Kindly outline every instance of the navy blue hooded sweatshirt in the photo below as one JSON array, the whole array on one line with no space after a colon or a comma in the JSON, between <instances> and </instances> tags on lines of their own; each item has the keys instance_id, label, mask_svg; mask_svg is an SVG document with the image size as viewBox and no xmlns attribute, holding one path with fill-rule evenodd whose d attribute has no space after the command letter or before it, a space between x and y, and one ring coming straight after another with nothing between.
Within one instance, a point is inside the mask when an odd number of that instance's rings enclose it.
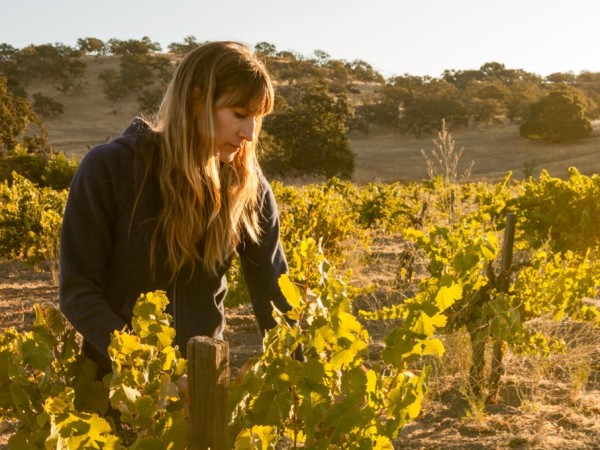
<instances>
[{"instance_id":1,"label":"navy blue hooded sweatshirt","mask_svg":"<svg viewBox=\"0 0 600 450\"><path fill-rule=\"evenodd\" d=\"M167 311L173 315L176 332L176 342L185 357L187 340L197 335L221 338L225 324L223 303L227 290L225 275L230 265L220 267L217 276L211 275L198 264L193 272L189 269L182 271L172 283L168 268L161 264L160 249L154 276L150 266L150 241L161 205L161 198L157 176L152 173L142 184L144 160L151 165L160 150L159 138L151 132L143 121L136 119L120 138L92 149L84 157L72 182L64 216L61 236L59 293L61 310L83 337L85 353L99 365L99 376L111 371L107 353L111 333L131 324L133 307L140 294L159 289L165 291L170 301ZM259 244L245 238L237 248L258 326L262 331L276 325L272 316L272 303L283 312L291 308L280 291L277 281L280 275L287 272L287 264L279 239L279 216L272 190L261 174L260 207L260 224L262 232Z\"/></svg>"}]
</instances>

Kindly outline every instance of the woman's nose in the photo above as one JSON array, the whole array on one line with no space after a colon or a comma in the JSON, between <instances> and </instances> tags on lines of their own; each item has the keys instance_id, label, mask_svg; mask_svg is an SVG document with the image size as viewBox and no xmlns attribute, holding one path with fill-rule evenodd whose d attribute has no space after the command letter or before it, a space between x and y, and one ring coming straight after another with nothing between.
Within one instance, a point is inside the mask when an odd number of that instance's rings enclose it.
<instances>
[{"instance_id":1,"label":"woman's nose","mask_svg":"<svg viewBox=\"0 0 600 450\"><path fill-rule=\"evenodd\" d=\"M256 121L255 117L248 117L242 124L240 130L240 136L247 141L251 142L254 140L254 136L256 127Z\"/></svg>"}]
</instances>

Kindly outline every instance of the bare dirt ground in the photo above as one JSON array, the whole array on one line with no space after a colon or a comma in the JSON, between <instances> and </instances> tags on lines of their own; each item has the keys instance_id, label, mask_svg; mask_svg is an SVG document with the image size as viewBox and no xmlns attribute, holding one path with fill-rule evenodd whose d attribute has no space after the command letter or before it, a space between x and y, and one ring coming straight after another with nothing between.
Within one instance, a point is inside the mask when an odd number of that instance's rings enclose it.
<instances>
[{"instance_id":1,"label":"bare dirt ground","mask_svg":"<svg viewBox=\"0 0 600 450\"><path fill-rule=\"evenodd\" d=\"M445 450L450 449L600 449L600 332L587 330L577 336L578 343L565 355L556 356L554 360L547 360L509 355L500 393L500 401L493 405L483 405L467 393L464 387L468 356L465 352L465 336L451 336L446 341L447 354L442 360L433 363L435 374L431 380L429 393L420 416L402 430L393 447L399 449ZM35 302L57 301L57 288L50 271L37 270L19 262L0 262L0 330L10 326L25 330L34 318L32 307ZM398 293L394 291L394 265L402 246L392 239L387 238L373 244L375 264L370 264L378 274L363 272L360 277L370 277L377 282L378 289L367 298L357 299L357 306L377 306L391 302ZM253 316L248 305L227 310L228 325L225 339L230 343L232 376L242 363L254 353L260 351L261 344ZM376 356L382 345L382 339L392 324L370 323L368 327L372 338L371 352ZM4 423L0 425L0 450L8 448L6 442L14 429L12 425Z\"/></svg>"}]
</instances>

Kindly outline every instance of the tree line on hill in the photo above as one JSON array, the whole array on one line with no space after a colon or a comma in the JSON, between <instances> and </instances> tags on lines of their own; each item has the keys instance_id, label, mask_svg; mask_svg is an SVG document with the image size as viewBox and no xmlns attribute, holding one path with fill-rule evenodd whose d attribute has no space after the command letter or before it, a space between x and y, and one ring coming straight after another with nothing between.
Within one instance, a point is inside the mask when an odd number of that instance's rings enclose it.
<instances>
[{"instance_id":1,"label":"tree line on hill","mask_svg":"<svg viewBox=\"0 0 600 450\"><path fill-rule=\"evenodd\" d=\"M451 128L492 124L505 118L520 125L521 136L533 139L546 139L553 142L585 138L591 134L591 120L600 117L600 72L556 73L544 77L495 62L486 63L476 70L445 70L439 78L406 74L385 78L366 62L360 59L349 61L333 58L321 49L307 57L292 51L279 51L272 43L260 42L254 48L273 75L277 85L276 111L265 120L261 156L265 170L274 174L312 174L350 178L354 169L354 156L349 148L348 131L353 130L368 133L372 126L385 127L418 135L438 129L442 119ZM1 154L6 154L16 135L29 136L20 148L32 153L48 153L49 148L42 119L62 114L65 106L38 91L29 98L26 87L34 80L55 84L57 90L65 94L77 93L85 89L82 81L86 68L86 57L110 56L119 59L119 69L106 69L99 74L105 98L113 104L135 96L141 111L150 113L158 108L165 87L180 57L201 43L193 36L188 36L181 42L170 43L165 54L159 44L146 37L138 40L79 38L76 49L59 43L28 46L19 50L6 43L0 44L0 86L4 86L0 102L13 104L0 112ZM24 127L25 122L37 126L34 140ZM20 119L10 119L10 111L16 109L24 113Z\"/></svg>"}]
</instances>

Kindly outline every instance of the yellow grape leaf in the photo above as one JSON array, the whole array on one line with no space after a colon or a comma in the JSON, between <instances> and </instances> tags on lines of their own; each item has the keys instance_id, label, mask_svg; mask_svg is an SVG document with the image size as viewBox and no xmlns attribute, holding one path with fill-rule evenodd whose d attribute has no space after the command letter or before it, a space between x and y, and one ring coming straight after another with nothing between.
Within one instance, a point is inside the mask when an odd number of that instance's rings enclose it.
<instances>
[{"instance_id":1,"label":"yellow grape leaf","mask_svg":"<svg viewBox=\"0 0 600 450\"><path fill-rule=\"evenodd\" d=\"M166 291L157 290L157 291L150 292L145 295L147 301L155 305L157 311L161 311L164 310L169 302L166 296ZM139 296L143 298L143 295Z\"/></svg>"},{"instance_id":2,"label":"yellow grape leaf","mask_svg":"<svg viewBox=\"0 0 600 450\"><path fill-rule=\"evenodd\" d=\"M417 354L423 356L427 355L431 355L442 356L445 351L442 341L436 338L420 340L415 346L412 353Z\"/></svg>"},{"instance_id":3,"label":"yellow grape leaf","mask_svg":"<svg viewBox=\"0 0 600 450\"><path fill-rule=\"evenodd\" d=\"M130 387L125 385L120 385L115 388L111 388L111 401L113 397L118 397L119 399L126 400L131 403L134 403L141 394L139 390Z\"/></svg>"},{"instance_id":4,"label":"yellow grape leaf","mask_svg":"<svg viewBox=\"0 0 600 450\"><path fill-rule=\"evenodd\" d=\"M96 414L91 414L88 420L89 425L90 423L90 428L87 433L89 439L93 442L103 442L105 438L104 434L111 433L112 430L109 424L105 419L101 417Z\"/></svg>"},{"instance_id":5,"label":"yellow grape leaf","mask_svg":"<svg viewBox=\"0 0 600 450\"><path fill-rule=\"evenodd\" d=\"M354 333L360 333L362 330L362 326L355 316L351 314L343 312L340 312L338 315L340 325L338 330L339 336L350 336Z\"/></svg>"},{"instance_id":6,"label":"yellow grape leaf","mask_svg":"<svg viewBox=\"0 0 600 450\"><path fill-rule=\"evenodd\" d=\"M173 363L176 359L176 355L175 351L173 347L168 347L163 350L162 362L161 369L166 371L170 369Z\"/></svg>"},{"instance_id":7,"label":"yellow grape leaf","mask_svg":"<svg viewBox=\"0 0 600 450\"><path fill-rule=\"evenodd\" d=\"M486 260L491 261L495 258L498 251L498 241L496 236L492 233L488 233L486 236L486 240L481 247L482 254Z\"/></svg>"},{"instance_id":8,"label":"yellow grape leaf","mask_svg":"<svg viewBox=\"0 0 600 450\"><path fill-rule=\"evenodd\" d=\"M279 286L283 294L292 307L299 308L301 304L302 297L300 292L298 288L294 285L286 274L280 276L278 282Z\"/></svg>"},{"instance_id":9,"label":"yellow grape leaf","mask_svg":"<svg viewBox=\"0 0 600 450\"><path fill-rule=\"evenodd\" d=\"M292 441L295 439L297 443L303 444L306 440L306 436L302 430L287 428L286 428L283 435Z\"/></svg>"},{"instance_id":10,"label":"yellow grape leaf","mask_svg":"<svg viewBox=\"0 0 600 450\"><path fill-rule=\"evenodd\" d=\"M411 421L417 417L420 413L422 405L423 393L419 392L419 388L414 387L410 390L410 394L405 397L413 400L412 402L408 402L405 408L405 412L409 421Z\"/></svg>"},{"instance_id":11,"label":"yellow grape leaf","mask_svg":"<svg viewBox=\"0 0 600 450\"><path fill-rule=\"evenodd\" d=\"M418 318L412 328L413 331L419 334L430 336L434 334L437 328L441 328L445 326L447 322L447 317L443 315L439 314L434 315L433 317L429 317L425 312L421 312Z\"/></svg>"},{"instance_id":12,"label":"yellow grape leaf","mask_svg":"<svg viewBox=\"0 0 600 450\"><path fill-rule=\"evenodd\" d=\"M56 415L61 414L68 410L70 406L65 400L59 397L51 397L45 402L44 409L47 413Z\"/></svg>"},{"instance_id":13,"label":"yellow grape leaf","mask_svg":"<svg viewBox=\"0 0 600 450\"><path fill-rule=\"evenodd\" d=\"M454 304L454 302L462 298L462 287L454 283L450 286L442 286L436 295L435 302L440 312L443 312Z\"/></svg>"},{"instance_id":14,"label":"yellow grape leaf","mask_svg":"<svg viewBox=\"0 0 600 450\"><path fill-rule=\"evenodd\" d=\"M120 349L121 347L121 353L126 354L130 354L140 349L141 345L139 337L125 333L117 333L117 339L121 341Z\"/></svg>"},{"instance_id":15,"label":"yellow grape leaf","mask_svg":"<svg viewBox=\"0 0 600 450\"><path fill-rule=\"evenodd\" d=\"M359 340L355 340L348 349L339 347L333 351L330 361L334 369L338 369L351 364L354 360L358 358L358 353L365 349L367 346L363 341Z\"/></svg>"},{"instance_id":16,"label":"yellow grape leaf","mask_svg":"<svg viewBox=\"0 0 600 450\"><path fill-rule=\"evenodd\" d=\"M246 428L239 432L236 438L234 445L234 450L244 450L249 449L253 447L252 438L252 434L250 429Z\"/></svg>"},{"instance_id":17,"label":"yellow grape leaf","mask_svg":"<svg viewBox=\"0 0 600 450\"><path fill-rule=\"evenodd\" d=\"M252 429L253 433L253 437L260 439L261 448L268 448L272 443L277 441L277 431L276 427L270 426L254 426Z\"/></svg>"},{"instance_id":18,"label":"yellow grape leaf","mask_svg":"<svg viewBox=\"0 0 600 450\"><path fill-rule=\"evenodd\" d=\"M374 450L393 450L394 448L391 442L387 437L381 436L376 436L376 441L373 447Z\"/></svg>"},{"instance_id":19,"label":"yellow grape leaf","mask_svg":"<svg viewBox=\"0 0 600 450\"><path fill-rule=\"evenodd\" d=\"M331 347L333 343L335 343L337 339L336 333L333 331L329 325L326 325L316 330L313 345L319 353Z\"/></svg>"},{"instance_id":20,"label":"yellow grape leaf","mask_svg":"<svg viewBox=\"0 0 600 450\"><path fill-rule=\"evenodd\" d=\"M367 379L366 388L366 392L369 393L375 393L377 388L377 375L372 369L368 369L366 375Z\"/></svg>"},{"instance_id":21,"label":"yellow grape leaf","mask_svg":"<svg viewBox=\"0 0 600 450\"><path fill-rule=\"evenodd\" d=\"M173 339L175 336L175 330L172 328L166 328L161 332L157 333L156 336L158 340L164 348L171 346Z\"/></svg>"}]
</instances>

